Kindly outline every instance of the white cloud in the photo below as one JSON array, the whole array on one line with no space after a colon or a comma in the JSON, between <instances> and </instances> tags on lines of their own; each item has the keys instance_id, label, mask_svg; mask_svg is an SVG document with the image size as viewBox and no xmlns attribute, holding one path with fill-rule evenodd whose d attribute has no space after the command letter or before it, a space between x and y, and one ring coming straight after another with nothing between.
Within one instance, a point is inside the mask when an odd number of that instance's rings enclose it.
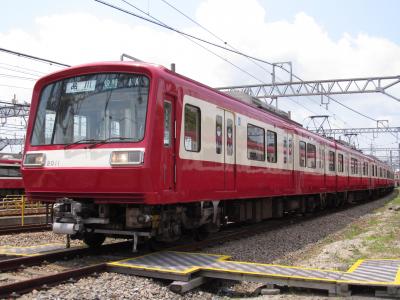
<instances>
[{"instance_id":1,"label":"white cloud","mask_svg":"<svg viewBox=\"0 0 400 300\"><path fill-rule=\"evenodd\" d=\"M195 16L196 20L232 45L245 52L269 61L293 61L294 71L306 79L345 78L355 76L389 75L398 74L400 69L400 45L383 38L371 36L365 33L354 36L344 33L339 40L332 39L324 28L316 20L300 11L291 21L268 22L265 9L257 0L206 0L200 3ZM212 86L216 86L255 82L255 80L242 73L230 65L193 44L179 35L148 24L135 25L135 18L130 24L122 23L115 17L106 19L83 13L70 13L66 14L37 17L35 28L19 28L6 32L0 32L0 44L4 47L72 64L77 64L95 61L118 60L120 54L124 52L144 60L162 64L168 67L170 63L176 62L178 72ZM359 100L353 102L347 97L339 98L362 112L364 107L368 107L367 114L374 115L374 111L379 111L379 115L397 122L397 106L394 110L395 102L385 101L383 106L372 97L367 97L365 101ZM209 48L230 60L266 82L271 80L266 72L245 59L213 48ZM372 124L338 107L336 112L355 126ZM300 121L310 113L286 100L281 100L282 106L296 111L294 115ZM204 37L219 43L212 37L193 25L180 30ZM0 93L9 99L16 90L0 87ZM29 97L29 92L17 90L18 97L25 99ZM303 104L315 110L320 110L308 100L302 99ZM22 82L9 80L6 82L22 85ZM30 63L26 65L39 68L38 64ZM41 66L42 70L51 68ZM18 60L9 57L9 61ZM264 68L271 69L266 64ZM0 59L6 57L1 54Z\"/></svg>"}]
</instances>

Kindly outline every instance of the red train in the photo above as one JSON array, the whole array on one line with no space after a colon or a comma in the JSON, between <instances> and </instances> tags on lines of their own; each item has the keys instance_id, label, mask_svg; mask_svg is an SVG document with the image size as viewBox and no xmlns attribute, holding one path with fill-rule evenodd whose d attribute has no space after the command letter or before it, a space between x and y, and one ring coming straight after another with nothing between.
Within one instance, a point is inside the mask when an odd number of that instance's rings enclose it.
<instances>
[{"instance_id":1,"label":"red train","mask_svg":"<svg viewBox=\"0 0 400 300\"><path fill-rule=\"evenodd\" d=\"M177 240L185 230L206 233L217 229L226 221L254 221L281 216L286 212L304 212L373 197L390 191L394 187L393 173L389 166L350 147L312 133L279 114L267 110L253 99L241 100L225 94L157 65L132 62L103 62L69 68L41 78L36 84L33 92L22 171L27 194L30 199L54 203L53 231L82 239L90 246L100 245L106 236L143 236L166 242Z\"/></svg>"},{"instance_id":2,"label":"red train","mask_svg":"<svg viewBox=\"0 0 400 300\"><path fill-rule=\"evenodd\" d=\"M21 160L13 158L6 158L2 157L0 160L0 198L9 195L22 195L24 192L23 180L22 179L20 167L21 167Z\"/></svg>"}]
</instances>

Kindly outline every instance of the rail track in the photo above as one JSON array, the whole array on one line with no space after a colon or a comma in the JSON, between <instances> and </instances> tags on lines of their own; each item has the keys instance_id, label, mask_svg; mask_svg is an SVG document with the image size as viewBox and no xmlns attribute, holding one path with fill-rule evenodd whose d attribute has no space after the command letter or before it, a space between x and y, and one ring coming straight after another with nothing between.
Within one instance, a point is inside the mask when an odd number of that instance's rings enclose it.
<instances>
[{"instance_id":1,"label":"rail track","mask_svg":"<svg viewBox=\"0 0 400 300\"><path fill-rule=\"evenodd\" d=\"M313 218L317 218L327 214L346 209L354 204L326 211L320 211L314 214L300 216L298 215L289 215L281 219L268 220L263 222L249 225L235 224L228 226L222 231L213 235L205 240L192 242L186 241L181 244L166 247L158 250L193 251L206 248L207 247L246 237L282 227L284 225L299 223ZM73 282L78 279L93 274L97 274L108 270L107 263L94 264L94 265L71 269L53 274L51 274L0 286L0 297L15 297L33 290L47 289L55 285L68 281ZM131 243L127 241L118 243L104 245L97 249L83 248L65 249L45 254L29 257L16 258L0 261L0 272L15 270L27 266L38 265L46 261L50 262L61 259L72 258L76 256L81 256L105 253L111 251L125 249L130 249ZM127 256L131 258L153 252L153 250L142 250L137 253L131 253Z\"/></svg>"},{"instance_id":2,"label":"rail track","mask_svg":"<svg viewBox=\"0 0 400 300\"><path fill-rule=\"evenodd\" d=\"M15 234L29 232L35 232L42 231L51 230L51 224L29 224L22 226L20 225L16 226L12 226L0 227L0 235Z\"/></svg>"}]
</instances>

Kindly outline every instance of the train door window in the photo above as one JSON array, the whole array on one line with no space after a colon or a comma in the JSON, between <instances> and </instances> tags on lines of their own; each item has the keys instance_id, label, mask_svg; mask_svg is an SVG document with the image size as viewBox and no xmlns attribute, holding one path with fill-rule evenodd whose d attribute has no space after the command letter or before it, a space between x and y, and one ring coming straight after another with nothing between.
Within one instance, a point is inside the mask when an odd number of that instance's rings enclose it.
<instances>
[{"instance_id":1,"label":"train door window","mask_svg":"<svg viewBox=\"0 0 400 300\"><path fill-rule=\"evenodd\" d=\"M171 102L167 101L164 101L164 136L163 138L164 142L164 146L169 147L171 144L171 122L172 110L172 106Z\"/></svg>"},{"instance_id":2,"label":"train door window","mask_svg":"<svg viewBox=\"0 0 400 300\"><path fill-rule=\"evenodd\" d=\"M289 164L292 164L293 160L293 140L291 136L289 136L288 139L288 160Z\"/></svg>"},{"instance_id":3,"label":"train door window","mask_svg":"<svg viewBox=\"0 0 400 300\"><path fill-rule=\"evenodd\" d=\"M300 141L299 144L299 159L300 167L306 167L306 143L302 141Z\"/></svg>"},{"instance_id":4,"label":"train door window","mask_svg":"<svg viewBox=\"0 0 400 300\"><path fill-rule=\"evenodd\" d=\"M335 171L335 153L333 151L329 151L329 158L328 156L329 162L329 171Z\"/></svg>"},{"instance_id":5,"label":"train door window","mask_svg":"<svg viewBox=\"0 0 400 300\"><path fill-rule=\"evenodd\" d=\"M223 130L222 125L223 120L222 116L218 115L216 117L216 152L217 154L221 154L222 152L222 138L223 140L222 134Z\"/></svg>"},{"instance_id":6,"label":"train door window","mask_svg":"<svg viewBox=\"0 0 400 300\"><path fill-rule=\"evenodd\" d=\"M234 135L233 128L233 120L231 119L227 119L227 132L226 136L227 142L226 141L227 147L227 154L228 156L232 156L233 154L233 133Z\"/></svg>"},{"instance_id":7,"label":"train door window","mask_svg":"<svg viewBox=\"0 0 400 300\"><path fill-rule=\"evenodd\" d=\"M288 141L287 136L284 136L283 143L283 157L284 163L285 165L288 161Z\"/></svg>"},{"instance_id":8,"label":"train door window","mask_svg":"<svg viewBox=\"0 0 400 300\"><path fill-rule=\"evenodd\" d=\"M249 160L265 161L265 130L262 128L249 124L247 126L247 156Z\"/></svg>"},{"instance_id":9,"label":"train door window","mask_svg":"<svg viewBox=\"0 0 400 300\"><path fill-rule=\"evenodd\" d=\"M268 129L267 134L267 161L271 163L276 163L277 161L277 136L276 132L270 131Z\"/></svg>"},{"instance_id":10,"label":"train door window","mask_svg":"<svg viewBox=\"0 0 400 300\"><path fill-rule=\"evenodd\" d=\"M316 168L316 146L312 144L308 143L307 144L307 158L306 156L307 166L309 168Z\"/></svg>"},{"instance_id":11,"label":"train door window","mask_svg":"<svg viewBox=\"0 0 400 300\"><path fill-rule=\"evenodd\" d=\"M323 168L323 164L322 166L323 161L322 156L323 158L322 154L323 150L322 147L319 147L318 150L318 166L321 170Z\"/></svg>"},{"instance_id":12,"label":"train door window","mask_svg":"<svg viewBox=\"0 0 400 300\"><path fill-rule=\"evenodd\" d=\"M338 154L338 172L341 172L341 174L344 170L344 161L343 154Z\"/></svg>"},{"instance_id":13,"label":"train door window","mask_svg":"<svg viewBox=\"0 0 400 300\"><path fill-rule=\"evenodd\" d=\"M380 166L379 171L379 177L382 177L382 168Z\"/></svg>"},{"instance_id":14,"label":"train door window","mask_svg":"<svg viewBox=\"0 0 400 300\"><path fill-rule=\"evenodd\" d=\"M200 138L201 130L201 115L200 108L187 104L185 106L185 118L184 143L186 151L195 152L200 152L201 142L201 136Z\"/></svg>"}]
</instances>

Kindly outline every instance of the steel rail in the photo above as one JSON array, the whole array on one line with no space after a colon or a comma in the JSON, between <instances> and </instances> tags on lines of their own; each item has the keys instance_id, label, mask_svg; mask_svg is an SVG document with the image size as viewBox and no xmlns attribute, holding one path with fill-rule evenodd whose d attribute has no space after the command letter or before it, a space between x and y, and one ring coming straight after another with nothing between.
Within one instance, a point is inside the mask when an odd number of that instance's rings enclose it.
<instances>
[{"instance_id":1,"label":"steel rail","mask_svg":"<svg viewBox=\"0 0 400 300\"><path fill-rule=\"evenodd\" d=\"M54 251L47 253L40 254L32 256L19 257L0 261L0 272L15 270L23 267L37 265L41 264L45 261L49 262L54 261L59 259L72 258L76 256L82 256L95 254L99 254L111 251L120 250L125 248L132 247L131 242L127 241L122 242L114 243L104 245L96 249L86 247L78 248L68 248Z\"/></svg>"}]
</instances>

